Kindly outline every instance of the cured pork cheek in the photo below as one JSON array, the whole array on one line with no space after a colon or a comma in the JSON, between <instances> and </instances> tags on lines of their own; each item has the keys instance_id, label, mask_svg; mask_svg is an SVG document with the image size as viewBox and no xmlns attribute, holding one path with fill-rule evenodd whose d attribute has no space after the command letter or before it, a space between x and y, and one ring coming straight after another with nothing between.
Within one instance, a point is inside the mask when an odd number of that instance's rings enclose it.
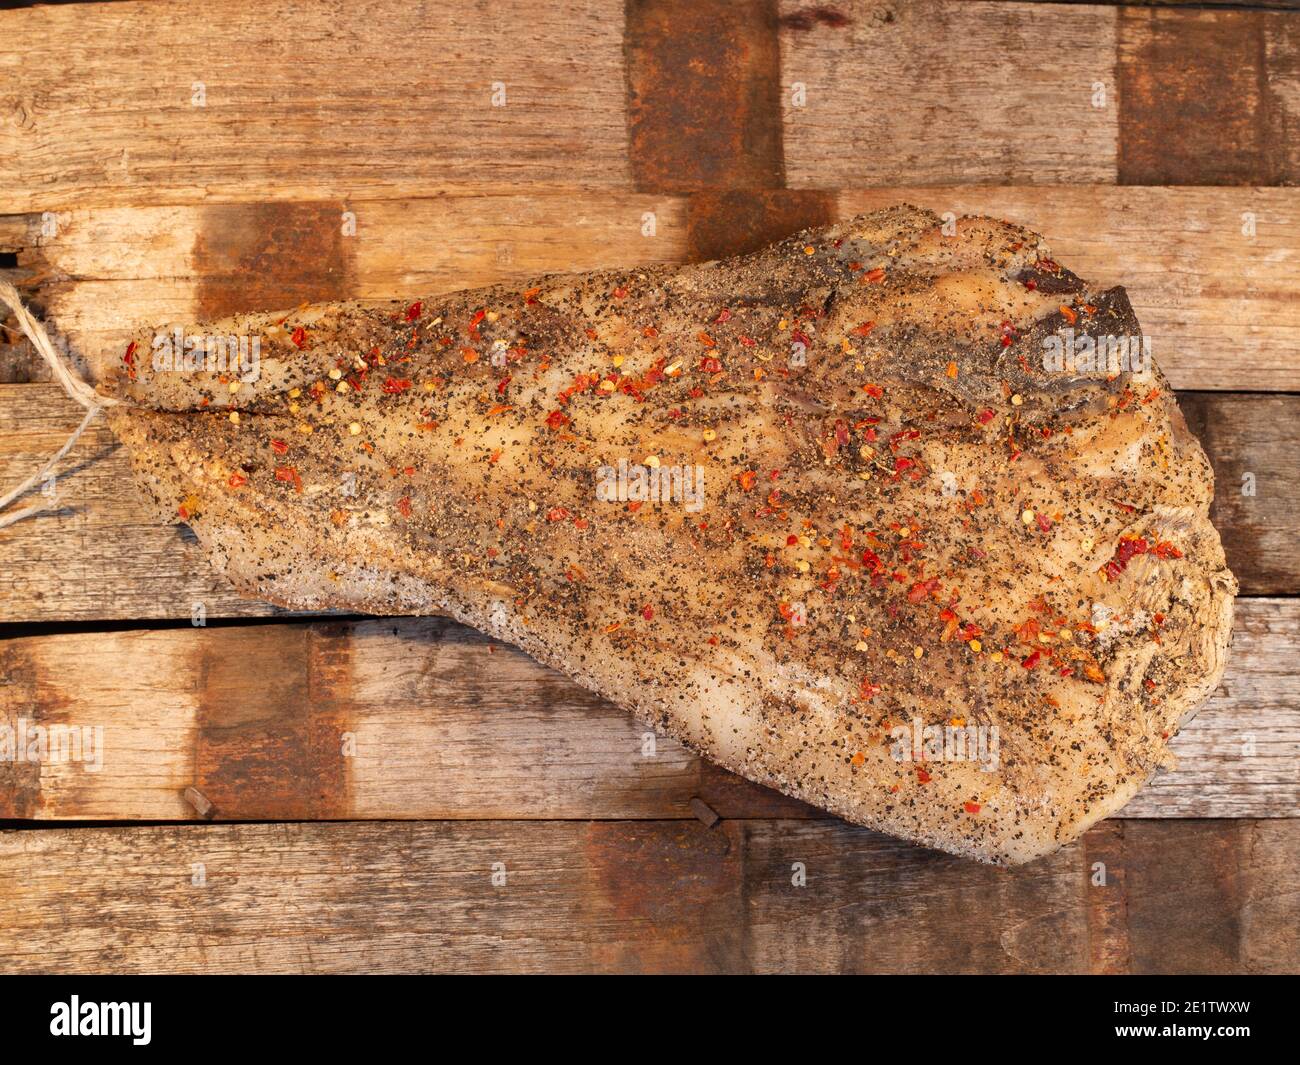
<instances>
[{"instance_id":1,"label":"cured pork cheek","mask_svg":"<svg viewBox=\"0 0 1300 1065\"><path fill-rule=\"evenodd\" d=\"M1038 235L992 218L962 218L949 236L933 213L902 206L810 231L743 258L691 266L559 276L389 305L326 304L187 327L190 334L257 338L261 359L250 382L218 367L183 373L152 365L153 334L140 337L112 387L126 402L108 413L141 481L168 519L188 521L210 559L244 593L294 608L447 615L518 646L733 771L881 831L986 862L1017 864L1054 850L1124 804L1169 759L1168 742L1222 677L1236 586L1209 518L1212 472L1155 364L1090 367L1082 337L1132 338L1130 357L1142 353L1139 328L1123 289L1098 290L1055 263ZM598 482L622 467L704 475L701 504L601 497ZM1064 336L1079 357L1054 366L1049 357Z\"/></svg>"}]
</instances>

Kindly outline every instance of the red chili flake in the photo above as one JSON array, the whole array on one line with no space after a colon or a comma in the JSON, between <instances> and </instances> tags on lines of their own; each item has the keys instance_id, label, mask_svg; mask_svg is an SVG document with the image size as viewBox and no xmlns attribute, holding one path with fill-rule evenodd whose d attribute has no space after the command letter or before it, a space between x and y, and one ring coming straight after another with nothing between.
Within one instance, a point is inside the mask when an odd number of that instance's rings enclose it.
<instances>
[{"instance_id":1,"label":"red chili flake","mask_svg":"<svg viewBox=\"0 0 1300 1065\"><path fill-rule=\"evenodd\" d=\"M739 338L742 345L749 347L750 346L755 346L757 342L751 337L742 334Z\"/></svg>"},{"instance_id":2,"label":"red chili flake","mask_svg":"<svg viewBox=\"0 0 1300 1065\"><path fill-rule=\"evenodd\" d=\"M658 336L658 329L652 325L644 328L642 332L643 337L650 338L654 338Z\"/></svg>"},{"instance_id":3,"label":"red chili flake","mask_svg":"<svg viewBox=\"0 0 1300 1065\"><path fill-rule=\"evenodd\" d=\"M1041 512L1037 512L1036 517L1037 523L1041 531L1046 532L1050 531L1052 524L1052 520Z\"/></svg>"},{"instance_id":4,"label":"red chili flake","mask_svg":"<svg viewBox=\"0 0 1300 1065\"><path fill-rule=\"evenodd\" d=\"M860 701L868 701L883 690L881 686L875 684L865 678L860 682L859 697Z\"/></svg>"},{"instance_id":5,"label":"red chili flake","mask_svg":"<svg viewBox=\"0 0 1300 1065\"><path fill-rule=\"evenodd\" d=\"M1048 272L1056 273L1060 271L1059 265L1053 260L1049 258L1041 258L1034 263L1037 269Z\"/></svg>"},{"instance_id":6,"label":"red chili flake","mask_svg":"<svg viewBox=\"0 0 1300 1065\"><path fill-rule=\"evenodd\" d=\"M979 416L980 423L986 425L996 417L995 413L990 409L984 409Z\"/></svg>"},{"instance_id":7,"label":"red chili flake","mask_svg":"<svg viewBox=\"0 0 1300 1065\"><path fill-rule=\"evenodd\" d=\"M134 359L137 348L137 342L133 340L129 343L123 356L123 362L128 368L128 375L131 380L135 380L136 376L136 372Z\"/></svg>"},{"instance_id":8,"label":"red chili flake","mask_svg":"<svg viewBox=\"0 0 1300 1065\"><path fill-rule=\"evenodd\" d=\"M715 323L724 323L730 320L732 316L729 309L724 308L715 319Z\"/></svg>"},{"instance_id":9,"label":"red chili flake","mask_svg":"<svg viewBox=\"0 0 1300 1065\"><path fill-rule=\"evenodd\" d=\"M408 379L399 379L389 376L384 381L381 386L384 393L392 395L399 394L410 389L413 383Z\"/></svg>"},{"instance_id":10,"label":"red chili flake","mask_svg":"<svg viewBox=\"0 0 1300 1065\"><path fill-rule=\"evenodd\" d=\"M396 505L397 509L402 516L409 518L412 512L412 505L409 497L403 496L397 500Z\"/></svg>"},{"instance_id":11,"label":"red chili flake","mask_svg":"<svg viewBox=\"0 0 1300 1065\"><path fill-rule=\"evenodd\" d=\"M1037 664L1041 657L1041 651L1035 651L1020 662L1025 669L1033 669Z\"/></svg>"},{"instance_id":12,"label":"red chili flake","mask_svg":"<svg viewBox=\"0 0 1300 1065\"><path fill-rule=\"evenodd\" d=\"M931 782L932 778L931 774L923 768L917 768L917 777L919 782L923 784Z\"/></svg>"},{"instance_id":13,"label":"red chili flake","mask_svg":"<svg viewBox=\"0 0 1300 1065\"><path fill-rule=\"evenodd\" d=\"M408 322L414 321L420 317L422 312L422 301L416 301L409 306L405 313L405 320Z\"/></svg>"},{"instance_id":14,"label":"red chili flake","mask_svg":"<svg viewBox=\"0 0 1300 1065\"><path fill-rule=\"evenodd\" d=\"M795 546L798 542L798 537L793 534L789 534L786 542L787 546Z\"/></svg>"},{"instance_id":15,"label":"red chili flake","mask_svg":"<svg viewBox=\"0 0 1300 1065\"><path fill-rule=\"evenodd\" d=\"M498 395L500 396L504 395L507 387L513 376L508 375L499 382L496 390Z\"/></svg>"},{"instance_id":16,"label":"red chili flake","mask_svg":"<svg viewBox=\"0 0 1300 1065\"><path fill-rule=\"evenodd\" d=\"M901 472L914 466L915 464L914 460L904 457L895 457L894 469Z\"/></svg>"},{"instance_id":17,"label":"red chili flake","mask_svg":"<svg viewBox=\"0 0 1300 1065\"><path fill-rule=\"evenodd\" d=\"M757 477L757 473L751 470L747 470L738 475L738 481L742 489L746 491L752 490L756 483Z\"/></svg>"},{"instance_id":18,"label":"red chili flake","mask_svg":"<svg viewBox=\"0 0 1300 1065\"><path fill-rule=\"evenodd\" d=\"M647 621L653 620L654 614L654 608L650 605L646 605L641 612L644 619Z\"/></svg>"},{"instance_id":19,"label":"red chili flake","mask_svg":"<svg viewBox=\"0 0 1300 1065\"><path fill-rule=\"evenodd\" d=\"M1071 307L1062 304L1058 309L1067 322L1072 325L1077 322L1077 314Z\"/></svg>"},{"instance_id":20,"label":"red chili flake","mask_svg":"<svg viewBox=\"0 0 1300 1065\"><path fill-rule=\"evenodd\" d=\"M974 802L968 801L964 803L964 808L966 812L973 815L981 812L981 804Z\"/></svg>"},{"instance_id":21,"label":"red chili flake","mask_svg":"<svg viewBox=\"0 0 1300 1065\"><path fill-rule=\"evenodd\" d=\"M1037 282L1033 279L1030 279L1025 282L1025 286L1027 290L1032 291L1036 290L1037 286Z\"/></svg>"},{"instance_id":22,"label":"red chili flake","mask_svg":"<svg viewBox=\"0 0 1300 1065\"><path fill-rule=\"evenodd\" d=\"M296 491L302 492L302 483L296 467L290 466L276 467L275 474L276 480L294 484Z\"/></svg>"},{"instance_id":23,"label":"red chili flake","mask_svg":"<svg viewBox=\"0 0 1300 1065\"><path fill-rule=\"evenodd\" d=\"M579 517L574 519L573 525L580 531L585 531L589 526L589 520Z\"/></svg>"},{"instance_id":24,"label":"red chili flake","mask_svg":"<svg viewBox=\"0 0 1300 1065\"><path fill-rule=\"evenodd\" d=\"M270 446L275 453L283 455L287 453L289 446L286 442L280 439L272 439L270 442Z\"/></svg>"},{"instance_id":25,"label":"red chili flake","mask_svg":"<svg viewBox=\"0 0 1300 1065\"><path fill-rule=\"evenodd\" d=\"M876 326L876 322L874 320L864 322L855 327L850 331L853 335L865 337L871 333Z\"/></svg>"},{"instance_id":26,"label":"red chili flake","mask_svg":"<svg viewBox=\"0 0 1300 1065\"><path fill-rule=\"evenodd\" d=\"M1104 567L1104 571L1109 579L1114 580L1125 570L1130 560L1137 555L1144 554L1148 551L1148 542L1143 538L1132 538L1126 537L1121 539L1112 558Z\"/></svg>"},{"instance_id":27,"label":"red chili flake","mask_svg":"<svg viewBox=\"0 0 1300 1065\"><path fill-rule=\"evenodd\" d=\"M233 473L229 477L228 482L229 488L237 488L247 484L247 478L238 473Z\"/></svg>"},{"instance_id":28,"label":"red chili flake","mask_svg":"<svg viewBox=\"0 0 1300 1065\"><path fill-rule=\"evenodd\" d=\"M862 391L874 398L883 398L883 388L875 384L862 385Z\"/></svg>"},{"instance_id":29,"label":"red chili flake","mask_svg":"<svg viewBox=\"0 0 1300 1065\"><path fill-rule=\"evenodd\" d=\"M301 349L306 345L307 334L305 328L299 326L291 333L291 341L297 348Z\"/></svg>"},{"instance_id":30,"label":"red chili flake","mask_svg":"<svg viewBox=\"0 0 1300 1065\"><path fill-rule=\"evenodd\" d=\"M881 281L885 276L885 270L882 268L874 268L864 273L864 281L871 283L876 283Z\"/></svg>"},{"instance_id":31,"label":"red chili flake","mask_svg":"<svg viewBox=\"0 0 1300 1065\"><path fill-rule=\"evenodd\" d=\"M554 522L565 520L569 515L569 511L565 508L561 506L557 506L550 509L547 514L547 521Z\"/></svg>"},{"instance_id":32,"label":"red chili flake","mask_svg":"<svg viewBox=\"0 0 1300 1065\"><path fill-rule=\"evenodd\" d=\"M523 292L524 301L526 305L538 305L537 295L540 293L540 287L534 287Z\"/></svg>"},{"instance_id":33,"label":"red chili flake","mask_svg":"<svg viewBox=\"0 0 1300 1065\"><path fill-rule=\"evenodd\" d=\"M926 599L931 593L940 587L940 581L937 579L931 579L926 581L914 583L909 590L908 596L909 601L913 603L919 603Z\"/></svg>"},{"instance_id":34,"label":"red chili flake","mask_svg":"<svg viewBox=\"0 0 1300 1065\"><path fill-rule=\"evenodd\" d=\"M628 290L622 286L618 286L613 291L614 298L623 299L628 295Z\"/></svg>"},{"instance_id":35,"label":"red chili flake","mask_svg":"<svg viewBox=\"0 0 1300 1065\"><path fill-rule=\"evenodd\" d=\"M1162 559L1175 559L1183 557L1183 553L1176 546L1171 543L1167 542L1158 542L1154 550L1156 555Z\"/></svg>"},{"instance_id":36,"label":"red chili flake","mask_svg":"<svg viewBox=\"0 0 1300 1065\"><path fill-rule=\"evenodd\" d=\"M883 570L884 566L882 561L874 552L869 549L864 549L861 557L863 564L869 566L875 572L879 572Z\"/></svg>"},{"instance_id":37,"label":"red chili flake","mask_svg":"<svg viewBox=\"0 0 1300 1065\"><path fill-rule=\"evenodd\" d=\"M570 422L570 418L561 411L557 410L550 413L546 419L546 424L553 430L557 431Z\"/></svg>"},{"instance_id":38,"label":"red chili flake","mask_svg":"<svg viewBox=\"0 0 1300 1065\"><path fill-rule=\"evenodd\" d=\"M699 368L701 371L712 374L722 372L722 365L718 358L710 356L701 357Z\"/></svg>"}]
</instances>

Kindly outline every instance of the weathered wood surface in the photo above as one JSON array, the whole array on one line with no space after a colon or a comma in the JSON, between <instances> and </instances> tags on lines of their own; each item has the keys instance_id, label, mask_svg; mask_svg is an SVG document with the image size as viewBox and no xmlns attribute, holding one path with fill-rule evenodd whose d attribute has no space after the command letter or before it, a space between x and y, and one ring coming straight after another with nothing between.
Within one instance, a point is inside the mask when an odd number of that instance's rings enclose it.
<instances>
[{"instance_id":1,"label":"weathered wood surface","mask_svg":"<svg viewBox=\"0 0 1300 1065\"><path fill-rule=\"evenodd\" d=\"M12 84L0 130L0 212L224 200L309 200L366 194L409 195L494 185L582 185L592 190L989 183L1277 184L1296 179L1299 164L1294 129L1300 107L1294 12L1130 8L948 0L852 0L836 5L810 5L797 0L575 0L558 4L521 0L485 5L298 4L283 0L220 0L206 5L201 31L181 0L54 6L0 12L0 69ZM159 62L157 57L197 52L203 64Z\"/></svg>"},{"instance_id":2,"label":"weathered wood surface","mask_svg":"<svg viewBox=\"0 0 1300 1065\"><path fill-rule=\"evenodd\" d=\"M1300 821L1107 822L1061 852L1019 869L1001 870L943 856L839 823L723 821L711 830L696 822L460 822L57 829L0 833L0 970L8 972L660 972L1006 972L1285 973L1297 969L1296 897L1300 889ZM807 884L795 887L796 862L803 866Z\"/></svg>"},{"instance_id":3,"label":"weathered wood surface","mask_svg":"<svg viewBox=\"0 0 1300 1065\"><path fill-rule=\"evenodd\" d=\"M189 618L200 605L210 618L261 616L276 612L267 605L238 597L204 559L196 541L184 526L156 522L133 483L126 456L102 422L88 431L62 466L69 472L56 482L51 512L0 531L0 622ZM1296 494L1300 397L1195 393L1182 399L1192 426L1201 436L1216 470L1216 501L1211 515L1224 540L1228 561L1247 595L1293 594L1300 589L1300 554L1293 548L1300 507ZM0 385L0 485L18 484L53 454L77 425L83 412L54 385Z\"/></svg>"},{"instance_id":4,"label":"weathered wood surface","mask_svg":"<svg viewBox=\"0 0 1300 1065\"><path fill-rule=\"evenodd\" d=\"M0 723L35 737L35 728L103 731L75 760L0 764L0 817L60 820L168 820L200 817L183 792L193 786L223 820L382 818L687 818L695 796L725 818L822 817L822 813L721 771L553 671L471 630L440 619L387 620L45 635L0 642ZM1294 672L1294 649L1300 641L1300 600L1242 600L1228 672L1219 691L1173 744L1180 768L1160 776L1124 810L1124 817L1299 817L1300 810L1300 680Z\"/></svg>"},{"instance_id":5,"label":"weathered wood surface","mask_svg":"<svg viewBox=\"0 0 1300 1065\"><path fill-rule=\"evenodd\" d=\"M940 213L988 213L1022 223L1047 235L1055 255L1084 277L1126 286L1161 367L1179 389L1300 390L1300 189L1256 189L911 187L808 194L797 190L663 196L613 192L594 197L570 193L462 196L429 199L85 209L9 217L0 229L0 249L18 253L17 277L54 326L97 373L119 360L127 340L143 328L174 322L191 323L243 310L291 307L308 300L401 298L476 286L548 272L680 262L749 250L801 228L900 202L914 202Z\"/></svg>"}]
</instances>

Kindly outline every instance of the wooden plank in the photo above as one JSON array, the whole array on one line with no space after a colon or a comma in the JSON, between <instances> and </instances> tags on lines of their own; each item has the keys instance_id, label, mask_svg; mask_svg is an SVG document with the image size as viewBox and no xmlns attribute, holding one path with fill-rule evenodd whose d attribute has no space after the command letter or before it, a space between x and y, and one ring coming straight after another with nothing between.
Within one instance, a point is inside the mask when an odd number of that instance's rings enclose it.
<instances>
[{"instance_id":1,"label":"wooden plank","mask_svg":"<svg viewBox=\"0 0 1300 1065\"><path fill-rule=\"evenodd\" d=\"M375 189L423 196L457 186L574 184L575 168L587 188L629 188L621 4L603 2L559 4L512 0L486 5L302 5L289 0L219 0L205 7L201 23L184 0L37 7L0 12L0 69L15 88L11 119L0 128L0 211L38 211L84 205L158 204L214 200L321 200ZM204 63L160 62L158 57L201 54Z\"/></svg>"},{"instance_id":2,"label":"wooden plank","mask_svg":"<svg viewBox=\"0 0 1300 1065\"><path fill-rule=\"evenodd\" d=\"M52 512L0 531L0 622L188 618L200 605L210 618L263 616L274 612L268 606L235 596L225 581L214 575L185 526L159 523L134 486L126 456L103 424L93 425L64 464ZM1300 422L1300 397L1198 393L1184 396L1192 427L1201 435L1216 472L1216 499L1211 515L1224 541L1229 564L1247 595L1285 595L1300 592L1300 558L1292 547L1297 504L1290 487L1296 480L1296 427ZM59 448L84 414L56 385L0 385L0 485L18 484ZM1245 473L1254 473L1255 496L1241 495Z\"/></svg>"},{"instance_id":3,"label":"wooden plank","mask_svg":"<svg viewBox=\"0 0 1300 1065\"><path fill-rule=\"evenodd\" d=\"M1299 959L1291 904L1300 885L1300 821L1106 823L1061 852L1013 871L981 866L831 822L724 822L711 829L689 822L315 824L70 829L0 833L0 965L6 972L428 972L1092 972L1293 972ZM1095 854L1106 853L1105 886L1096 886ZM1110 925L1095 915L1117 901Z\"/></svg>"},{"instance_id":4,"label":"wooden plank","mask_svg":"<svg viewBox=\"0 0 1300 1065\"><path fill-rule=\"evenodd\" d=\"M14 73L13 120L0 127L0 213L74 207L430 195L451 191L579 186L591 191L789 186L803 188L953 183L1288 182L1296 179L1300 76L1293 11L1229 12L949 0L811 5L795 0L601 0L558 4L521 0L468 8L448 0L418 7L300 6L285 0L214 0L199 31L180 0L38 7L0 12L0 69ZM200 77L188 64L156 63L158 54L207 55ZM1106 100L1094 107L1095 84L1105 85ZM1225 65L1234 81L1216 85Z\"/></svg>"},{"instance_id":5,"label":"wooden plank","mask_svg":"<svg viewBox=\"0 0 1300 1065\"><path fill-rule=\"evenodd\" d=\"M782 0L787 23L781 35L786 180L793 187L861 187L912 184L1113 184L1117 173L1118 111L1113 99L1100 109L1091 105L1092 84L1102 81L1115 93L1115 9L1012 3L956 3L934 0L885 5L864 2L836 5L848 18L838 25L789 21L810 6L800 0ZM805 87L801 105L794 86Z\"/></svg>"},{"instance_id":6,"label":"wooden plank","mask_svg":"<svg viewBox=\"0 0 1300 1065\"><path fill-rule=\"evenodd\" d=\"M627 0L626 11L627 104L631 169L637 188L661 191L684 191L696 189L769 188L784 186L781 110L781 63L776 0L728 0L722 3L693 0Z\"/></svg>"},{"instance_id":7,"label":"wooden plank","mask_svg":"<svg viewBox=\"0 0 1300 1065\"><path fill-rule=\"evenodd\" d=\"M1178 400L1190 428L1201 441L1215 468L1215 493L1211 516L1223 537L1229 562L1245 589L1252 593L1267 584L1276 592L1295 593L1300 590L1300 558L1296 530L1300 528L1300 500L1295 491L1300 450L1300 396L1244 395L1231 397L1212 393L1183 393Z\"/></svg>"},{"instance_id":8,"label":"wooden plank","mask_svg":"<svg viewBox=\"0 0 1300 1065\"><path fill-rule=\"evenodd\" d=\"M384 300L413 292L426 295L547 273L686 260L686 205L681 199L617 192L593 198L573 190L564 194L492 195L318 203L212 204L198 207L116 208L55 212L53 237L40 235L41 217L26 215L20 237L10 236L38 305L94 374L117 362L128 339L144 325L194 322L245 310L295 306L305 300L354 298Z\"/></svg>"},{"instance_id":9,"label":"wooden plank","mask_svg":"<svg viewBox=\"0 0 1300 1065\"><path fill-rule=\"evenodd\" d=\"M1295 182L1300 175L1300 29L1295 13L1253 10L1196 10L1123 6L1117 9L1119 124L1118 181L1128 184L1280 185Z\"/></svg>"},{"instance_id":10,"label":"wooden plank","mask_svg":"<svg viewBox=\"0 0 1300 1065\"><path fill-rule=\"evenodd\" d=\"M681 197L620 193L586 198L577 193L297 204L248 204L57 211L55 236L41 236L39 216L25 216L8 236L39 305L93 369L117 362L127 339L149 323L192 322L237 310L288 307L310 298L384 298L423 295L547 272L687 261L746 251L807 226L906 200L943 212L989 213L1015 220L1047 234L1058 257L1082 275L1126 286L1160 363L1176 388L1300 390L1300 265L1300 192L1294 189L906 188L840 192L734 190ZM1254 219L1254 236L1242 234L1246 214ZM350 218L356 233L340 234Z\"/></svg>"},{"instance_id":11,"label":"wooden plank","mask_svg":"<svg viewBox=\"0 0 1300 1065\"><path fill-rule=\"evenodd\" d=\"M359 818L688 818L695 797L725 818L825 816L709 765L574 683L478 633L438 618L44 635L0 643L0 725L8 725L12 763L0 769L0 816L46 820L191 820L202 815L184 792L194 787L220 820ZM1294 648L1300 640L1300 600L1242 600L1228 673L1220 690L1173 744L1180 768L1159 777L1124 810L1125 817L1300 817L1300 681L1293 673ZM84 741L80 757L16 761L16 751L42 753L37 725L51 738L70 729Z\"/></svg>"}]
</instances>

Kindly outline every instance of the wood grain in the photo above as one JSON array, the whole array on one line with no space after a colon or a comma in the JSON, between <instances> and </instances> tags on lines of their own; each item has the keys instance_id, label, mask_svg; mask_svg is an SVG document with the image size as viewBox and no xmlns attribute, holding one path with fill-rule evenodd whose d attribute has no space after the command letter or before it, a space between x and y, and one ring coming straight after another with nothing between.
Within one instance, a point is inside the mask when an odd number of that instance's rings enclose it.
<instances>
[{"instance_id":1,"label":"wood grain","mask_svg":"<svg viewBox=\"0 0 1300 1065\"><path fill-rule=\"evenodd\" d=\"M96 371L118 360L127 340L142 327L193 321L237 308L291 307L308 298L397 298L430 294L548 272L678 262L746 251L810 225L901 202L913 202L941 213L987 213L1014 220L1047 235L1055 254L1079 274L1106 283L1124 283L1162 368L1179 389L1300 390L1300 189L953 188L902 187L862 191L705 192L687 197L618 193L593 198L570 192L341 202L325 205L253 204L57 211L57 235L40 236L41 217L29 214L5 236L29 279L27 289L72 346ZM350 212L356 234L340 236L345 212ZM1254 236L1242 234L1247 218L1254 219Z\"/></svg>"},{"instance_id":2,"label":"wood grain","mask_svg":"<svg viewBox=\"0 0 1300 1065\"><path fill-rule=\"evenodd\" d=\"M517 651L449 621L428 618L46 635L0 643L0 722L35 735L34 726L103 730L98 769L88 759L11 764L9 781L0 775L0 816L53 820L187 820L197 816L184 791L195 786L221 820L327 818L688 818L696 796L725 818L826 816L722 771L646 728L603 700ZM1293 672L1293 652L1300 639L1300 600L1241 600L1230 667L1220 690L1172 745L1180 767L1155 779L1123 812L1124 817L1300 817L1300 681Z\"/></svg>"},{"instance_id":3,"label":"wood grain","mask_svg":"<svg viewBox=\"0 0 1300 1065\"><path fill-rule=\"evenodd\" d=\"M1127 184L1283 185L1300 179L1300 42L1295 13L1257 10L1192 10L1125 6L1117 8L1119 124L1118 181Z\"/></svg>"},{"instance_id":4,"label":"wood grain","mask_svg":"<svg viewBox=\"0 0 1300 1065\"><path fill-rule=\"evenodd\" d=\"M903 184L1112 184L1117 176L1118 112L1113 98L1116 46L1114 9L1005 3L952 3L941 0L912 0L906 3L860 3L836 5L850 17L844 26L788 27L782 34L786 176L791 187L861 187ZM1090 104L1094 81L1109 85L1112 97L1101 109ZM811 6L798 0L783 0L782 12L789 17ZM791 86L804 85L807 102L798 107Z\"/></svg>"},{"instance_id":5,"label":"wood grain","mask_svg":"<svg viewBox=\"0 0 1300 1065\"><path fill-rule=\"evenodd\" d=\"M781 63L776 0L727 0L721 3L696 0L627 0L625 42L630 163L636 188L655 191L686 191L694 189L769 188L784 186L781 111Z\"/></svg>"},{"instance_id":6,"label":"wood grain","mask_svg":"<svg viewBox=\"0 0 1300 1065\"><path fill-rule=\"evenodd\" d=\"M176 0L35 7L0 12L0 70L12 77L0 129L0 214L85 207L427 195L451 191L579 186L591 192L789 185L797 188L970 183L1094 184L1115 182L1252 183L1295 181L1300 86L1294 11L1233 12L949 0L849 0L830 6L791 0L573 0L558 4L524 0L468 6L445 0L413 7L375 2L303 5L284 0L213 0L197 31L188 5ZM200 64L157 61L176 54L203 57ZM1103 106L1093 104L1096 84L1106 86Z\"/></svg>"},{"instance_id":7,"label":"wood grain","mask_svg":"<svg viewBox=\"0 0 1300 1065\"><path fill-rule=\"evenodd\" d=\"M0 12L0 69L9 85L0 135L0 212L224 200L322 200L374 190L425 195L456 186L574 184L575 168L587 188L629 188L622 19L618 3L551 3L517 0L488 4L297 3L292 0L220 0L205 6L201 28L184 0L140 2L39 7ZM204 106L195 106L196 82L203 83Z\"/></svg>"},{"instance_id":8,"label":"wood grain","mask_svg":"<svg viewBox=\"0 0 1300 1065\"><path fill-rule=\"evenodd\" d=\"M694 822L316 824L70 829L0 833L0 967L11 974L86 971L194 973L199 972L885 972L1034 973L1103 971L1275 973L1294 971L1298 960L1292 907L1300 884L1300 822L1108 822L1057 854L1012 871L981 866L832 822L724 822L710 829ZM1089 915L1123 897L1113 925L1098 925ZM1106 853L1105 886L1096 886L1095 854ZM794 886L797 862L807 883Z\"/></svg>"},{"instance_id":9,"label":"wood grain","mask_svg":"<svg viewBox=\"0 0 1300 1065\"><path fill-rule=\"evenodd\" d=\"M103 424L93 425L64 463L51 512L0 531L0 622L189 618L200 605L210 618L263 616L277 612L264 604L239 598L210 568L186 526L159 523L134 486L127 457ZM1297 517L1295 428L1300 422L1300 397L1197 393L1187 396L1187 411L1215 467L1216 499L1211 515L1222 536L1230 565L1247 595L1289 595L1300 591L1300 558L1292 547ZM79 422L82 412L56 385L0 385L0 486L19 483L56 451ZM1255 495L1241 495L1245 473L1254 473Z\"/></svg>"}]
</instances>

